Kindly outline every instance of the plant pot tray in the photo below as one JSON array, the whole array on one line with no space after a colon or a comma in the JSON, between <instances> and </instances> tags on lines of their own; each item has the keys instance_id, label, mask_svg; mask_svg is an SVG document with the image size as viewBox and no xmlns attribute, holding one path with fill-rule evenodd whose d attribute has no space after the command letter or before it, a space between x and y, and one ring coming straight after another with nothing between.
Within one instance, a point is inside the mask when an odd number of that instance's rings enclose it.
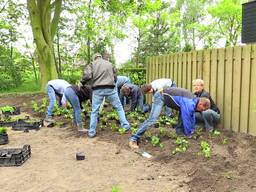
<instances>
[{"instance_id":1,"label":"plant pot tray","mask_svg":"<svg viewBox=\"0 0 256 192\"><path fill-rule=\"evenodd\" d=\"M28 122L27 122L23 120L20 120L16 121L14 124L13 122L12 129L13 130L17 131L32 130L39 130L41 126L42 127L43 126L43 122L42 121Z\"/></svg>"},{"instance_id":2,"label":"plant pot tray","mask_svg":"<svg viewBox=\"0 0 256 192\"><path fill-rule=\"evenodd\" d=\"M4 145L8 143L9 139L8 141L8 134L7 133L3 133L1 134L0 135L0 145Z\"/></svg>"},{"instance_id":3,"label":"plant pot tray","mask_svg":"<svg viewBox=\"0 0 256 192\"><path fill-rule=\"evenodd\" d=\"M0 149L0 167L3 166L19 166L23 164L31 155L31 149L30 145L24 145L23 148L16 148L4 149Z\"/></svg>"}]
</instances>

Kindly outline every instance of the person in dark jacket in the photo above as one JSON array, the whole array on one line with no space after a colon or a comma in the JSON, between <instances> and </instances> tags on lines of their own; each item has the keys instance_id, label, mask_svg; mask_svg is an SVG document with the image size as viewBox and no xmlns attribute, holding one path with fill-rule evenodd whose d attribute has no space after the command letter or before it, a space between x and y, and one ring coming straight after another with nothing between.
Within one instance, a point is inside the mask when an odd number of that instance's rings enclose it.
<instances>
[{"instance_id":1,"label":"person in dark jacket","mask_svg":"<svg viewBox=\"0 0 256 192\"><path fill-rule=\"evenodd\" d=\"M215 126L220 122L220 112L217 106L214 102L210 95L207 91L204 90L204 81L201 79L195 79L194 81L193 79L194 93L196 96L197 97L205 97L209 99L211 103L211 105L209 109L201 112L196 112L196 121L204 124L204 127L206 131L211 132L213 131Z\"/></svg>"},{"instance_id":2,"label":"person in dark jacket","mask_svg":"<svg viewBox=\"0 0 256 192\"><path fill-rule=\"evenodd\" d=\"M92 138L96 136L96 128L97 126L99 109L103 101L104 97L110 100L112 106L116 109L118 113L121 126L123 128L127 131L130 129L130 125L126 119L124 110L122 106L115 87L116 79L116 71L113 65L108 61L103 59L101 55L97 53L94 55L92 64L88 65L85 69L84 74L80 83L84 84L89 81L91 82L93 92L92 95L92 109L90 121L90 128L88 132L88 137Z\"/></svg>"},{"instance_id":3,"label":"person in dark jacket","mask_svg":"<svg viewBox=\"0 0 256 192\"><path fill-rule=\"evenodd\" d=\"M73 122L79 132L87 132L87 129L84 129L82 124L81 113L83 106L82 108L82 103L88 100L91 100L92 96L92 90L90 86L86 86L84 85L80 87L78 85L75 85L67 87L64 93L67 100L68 101L69 101L72 106L73 110Z\"/></svg>"},{"instance_id":4,"label":"person in dark jacket","mask_svg":"<svg viewBox=\"0 0 256 192\"><path fill-rule=\"evenodd\" d=\"M121 98L123 97L127 97L131 99L131 102L130 107L128 111L133 111L137 109L138 110L142 112L146 112L147 111L146 107L144 110L144 96L141 91L139 87L137 85L131 84L127 84L123 85L120 92L121 94Z\"/></svg>"},{"instance_id":5,"label":"person in dark jacket","mask_svg":"<svg viewBox=\"0 0 256 192\"><path fill-rule=\"evenodd\" d=\"M140 138L148 128L156 122L160 115L163 106L166 105L173 109L179 110L179 117L184 134L189 137L193 134L195 127L195 111L204 111L210 107L210 103L209 99L205 98L197 98L189 91L185 89L181 88L170 87L162 90L158 91L154 94L152 108L148 119L141 124L137 132L130 137L129 142L129 146L132 148L139 148L137 143Z\"/></svg>"}]
</instances>

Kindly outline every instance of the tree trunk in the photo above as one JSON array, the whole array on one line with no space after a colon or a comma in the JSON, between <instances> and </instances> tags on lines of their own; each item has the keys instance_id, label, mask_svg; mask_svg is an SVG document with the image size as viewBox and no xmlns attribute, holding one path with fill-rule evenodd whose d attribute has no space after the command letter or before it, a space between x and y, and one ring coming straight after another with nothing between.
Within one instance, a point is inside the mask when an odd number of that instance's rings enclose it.
<instances>
[{"instance_id":1,"label":"tree trunk","mask_svg":"<svg viewBox=\"0 0 256 192\"><path fill-rule=\"evenodd\" d=\"M61 11L62 0L55 0L51 5L51 0L27 0L27 5L31 22L32 29L35 43L37 48L39 67L41 75L40 82L41 89L42 91L49 80L54 79L58 77L54 58L53 47L53 41L57 28ZM52 18L52 9L54 14Z\"/></svg>"}]
</instances>

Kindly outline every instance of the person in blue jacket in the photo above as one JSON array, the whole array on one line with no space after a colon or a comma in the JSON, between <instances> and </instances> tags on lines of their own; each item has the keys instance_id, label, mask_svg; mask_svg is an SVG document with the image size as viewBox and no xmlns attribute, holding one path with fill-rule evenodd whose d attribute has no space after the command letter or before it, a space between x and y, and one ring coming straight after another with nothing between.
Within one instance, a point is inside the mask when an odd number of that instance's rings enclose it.
<instances>
[{"instance_id":1,"label":"person in blue jacket","mask_svg":"<svg viewBox=\"0 0 256 192\"><path fill-rule=\"evenodd\" d=\"M154 94L152 108L148 119L143 122L136 133L132 135L129 139L129 147L134 148L134 149L139 148L138 143L137 143L140 138L145 132L148 128L156 122L160 115L163 106L166 105L173 109L179 110L179 127L176 127L177 134L181 134L180 133L182 127L182 133L189 137L193 134L195 127L195 111L204 111L210 107L210 103L209 99L204 97L198 98L194 96L194 94L187 90L182 88L170 87L162 90L158 91Z\"/></svg>"}]
</instances>

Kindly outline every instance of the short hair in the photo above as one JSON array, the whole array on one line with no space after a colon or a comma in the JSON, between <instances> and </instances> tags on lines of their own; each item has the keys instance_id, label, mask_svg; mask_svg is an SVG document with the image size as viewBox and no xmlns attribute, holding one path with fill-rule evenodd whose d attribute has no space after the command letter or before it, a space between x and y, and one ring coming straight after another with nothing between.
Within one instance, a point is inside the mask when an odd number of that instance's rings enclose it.
<instances>
[{"instance_id":1,"label":"short hair","mask_svg":"<svg viewBox=\"0 0 256 192\"><path fill-rule=\"evenodd\" d=\"M201 102L205 108L205 110L209 109L211 107L211 103L210 100L206 97L200 97L199 100L200 104Z\"/></svg>"},{"instance_id":2,"label":"short hair","mask_svg":"<svg viewBox=\"0 0 256 192\"><path fill-rule=\"evenodd\" d=\"M150 84L144 84L146 85L142 85L141 90L142 93L145 94L149 92L152 88L152 85Z\"/></svg>"},{"instance_id":3,"label":"short hair","mask_svg":"<svg viewBox=\"0 0 256 192\"><path fill-rule=\"evenodd\" d=\"M201 79L196 79L192 81L192 83L193 85L198 84L202 85L203 86L204 85L204 81Z\"/></svg>"},{"instance_id":4,"label":"short hair","mask_svg":"<svg viewBox=\"0 0 256 192\"><path fill-rule=\"evenodd\" d=\"M93 61L97 59L98 58L102 58L102 55L99 53L95 53L93 56Z\"/></svg>"},{"instance_id":5,"label":"short hair","mask_svg":"<svg viewBox=\"0 0 256 192\"><path fill-rule=\"evenodd\" d=\"M108 60L109 61L111 57L112 56L108 53L104 53L102 57L103 57L104 60Z\"/></svg>"},{"instance_id":6,"label":"short hair","mask_svg":"<svg viewBox=\"0 0 256 192\"><path fill-rule=\"evenodd\" d=\"M120 92L122 95L127 96L130 94L130 88L126 86L122 86Z\"/></svg>"}]
</instances>

